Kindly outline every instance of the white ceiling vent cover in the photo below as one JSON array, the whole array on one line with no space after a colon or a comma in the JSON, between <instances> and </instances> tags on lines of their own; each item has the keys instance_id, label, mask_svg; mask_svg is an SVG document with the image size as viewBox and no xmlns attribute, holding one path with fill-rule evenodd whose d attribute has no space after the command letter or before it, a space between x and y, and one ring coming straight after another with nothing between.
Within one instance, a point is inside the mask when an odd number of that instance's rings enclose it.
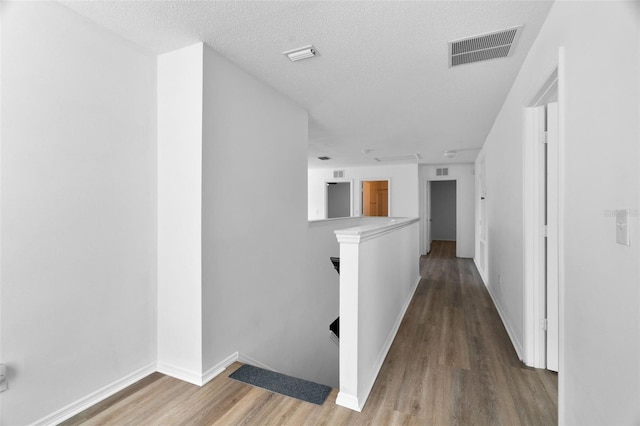
<instances>
[{"instance_id":1,"label":"white ceiling vent cover","mask_svg":"<svg viewBox=\"0 0 640 426\"><path fill-rule=\"evenodd\" d=\"M413 154L397 155L389 156L375 157L374 159L376 162L393 161L418 160L418 161L423 157L418 153Z\"/></svg>"},{"instance_id":2,"label":"white ceiling vent cover","mask_svg":"<svg viewBox=\"0 0 640 426\"><path fill-rule=\"evenodd\" d=\"M286 56L293 62L299 61L305 59L315 57L318 53L316 49L313 45L310 45L284 52L282 53Z\"/></svg>"},{"instance_id":3,"label":"white ceiling vent cover","mask_svg":"<svg viewBox=\"0 0 640 426\"><path fill-rule=\"evenodd\" d=\"M522 25L504 30L493 32L471 37L456 40L448 42L449 54L449 67L493 59L511 56L513 52L513 48L517 41L522 31Z\"/></svg>"}]
</instances>

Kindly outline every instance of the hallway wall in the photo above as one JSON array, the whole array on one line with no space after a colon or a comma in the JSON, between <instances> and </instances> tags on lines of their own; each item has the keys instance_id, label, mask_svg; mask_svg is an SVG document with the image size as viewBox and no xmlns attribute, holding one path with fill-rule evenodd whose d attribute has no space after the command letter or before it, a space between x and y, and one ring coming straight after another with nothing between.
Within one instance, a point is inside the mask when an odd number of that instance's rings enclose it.
<instances>
[{"instance_id":1,"label":"hallway wall","mask_svg":"<svg viewBox=\"0 0 640 426\"><path fill-rule=\"evenodd\" d=\"M640 189L639 136L639 68L638 64L640 11L636 2L556 2L528 56L485 142L489 252L488 285L514 342L521 352L524 339L523 320L523 174L523 110L558 62L558 47L565 47L565 61L560 78L561 130L564 134L564 144L561 148L561 218L561 277L565 285L560 289L561 317L560 330L561 352L559 378L560 424L634 424L640 422L640 290L638 210ZM614 209L631 209L632 247L617 245Z\"/></svg>"}]
</instances>

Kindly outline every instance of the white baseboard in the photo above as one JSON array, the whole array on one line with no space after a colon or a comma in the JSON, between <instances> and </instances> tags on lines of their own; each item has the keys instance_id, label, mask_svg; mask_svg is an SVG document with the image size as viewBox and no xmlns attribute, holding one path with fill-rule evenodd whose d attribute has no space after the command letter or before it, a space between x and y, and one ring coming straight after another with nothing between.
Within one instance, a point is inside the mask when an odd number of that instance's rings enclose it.
<instances>
[{"instance_id":1,"label":"white baseboard","mask_svg":"<svg viewBox=\"0 0 640 426\"><path fill-rule=\"evenodd\" d=\"M262 363L262 362L256 360L245 354L239 353L238 357L238 361L243 363L246 364L261 368L267 370L276 372L278 371L274 369L267 365Z\"/></svg>"},{"instance_id":2,"label":"white baseboard","mask_svg":"<svg viewBox=\"0 0 640 426\"><path fill-rule=\"evenodd\" d=\"M158 362L156 370L161 373L198 386L203 386L225 370L229 365L238 360L238 352L235 352L230 355L203 373L200 373L182 368L168 363Z\"/></svg>"},{"instance_id":3,"label":"white baseboard","mask_svg":"<svg viewBox=\"0 0 640 426\"><path fill-rule=\"evenodd\" d=\"M156 371L156 363L152 363L135 371L120 379L92 393L33 423L32 426L56 425L72 417L96 404L140 380Z\"/></svg>"},{"instance_id":4,"label":"white baseboard","mask_svg":"<svg viewBox=\"0 0 640 426\"><path fill-rule=\"evenodd\" d=\"M236 352L211 368L201 375L169 364L159 362L150 364L94 392L31 424L31 426L35 426L56 425L74 416L153 373L157 371L161 373L195 385L202 386L211 380L226 369L229 365L238 360L238 353Z\"/></svg>"},{"instance_id":5,"label":"white baseboard","mask_svg":"<svg viewBox=\"0 0 640 426\"><path fill-rule=\"evenodd\" d=\"M346 394L340 391L336 400L336 404L346 407L359 412L363 409L370 394L382 366L390 348L396 336L402 321L417 289L417 287L422 277L418 276L410 292L408 297L404 303L399 314L382 347L379 353L375 363L371 371L370 376L357 396Z\"/></svg>"},{"instance_id":6,"label":"white baseboard","mask_svg":"<svg viewBox=\"0 0 640 426\"><path fill-rule=\"evenodd\" d=\"M202 386L202 374L198 372L185 369L174 365L159 361L157 364L156 370L161 373L166 375L198 386Z\"/></svg>"},{"instance_id":7,"label":"white baseboard","mask_svg":"<svg viewBox=\"0 0 640 426\"><path fill-rule=\"evenodd\" d=\"M477 270L485 286L486 288L487 286L487 282L488 282L484 272L480 266L476 257L474 257L473 260Z\"/></svg>"},{"instance_id":8,"label":"white baseboard","mask_svg":"<svg viewBox=\"0 0 640 426\"><path fill-rule=\"evenodd\" d=\"M516 335L502 308L501 307L496 298L495 298L490 286L486 285L489 294L505 328L519 359L523 361L523 347Z\"/></svg>"},{"instance_id":9,"label":"white baseboard","mask_svg":"<svg viewBox=\"0 0 640 426\"><path fill-rule=\"evenodd\" d=\"M360 405L357 397L343 392L339 392L336 399L336 404L355 411L361 412L363 406Z\"/></svg>"},{"instance_id":10,"label":"white baseboard","mask_svg":"<svg viewBox=\"0 0 640 426\"><path fill-rule=\"evenodd\" d=\"M202 374L201 382L203 386L221 373L226 370L226 368L234 362L238 361L239 357L239 353L235 352L217 364L212 367Z\"/></svg>"}]
</instances>

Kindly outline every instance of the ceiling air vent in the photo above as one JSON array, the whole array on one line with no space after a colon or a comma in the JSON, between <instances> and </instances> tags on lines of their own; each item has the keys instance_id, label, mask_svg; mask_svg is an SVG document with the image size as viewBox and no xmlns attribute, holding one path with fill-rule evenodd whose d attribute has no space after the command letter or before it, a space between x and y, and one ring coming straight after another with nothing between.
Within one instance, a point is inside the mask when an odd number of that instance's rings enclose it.
<instances>
[{"instance_id":1,"label":"ceiling air vent","mask_svg":"<svg viewBox=\"0 0 640 426\"><path fill-rule=\"evenodd\" d=\"M334 170L333 173L333 178L344 178L345 173L344 170Z\"/></svg>"},{"instance_id":2,"label":"ceiling air vent","mask_svg":"<svg viewBox=\"0 0 640 426\"><path fill-rule=\"evenodd\" d=\"M448 168L437 168L436 171L436 176L448 176Z\"/></svg>"},{"instance_id":3,"label":"ceiling air vent","mask_svg":"<svg viewBox=\"0 0 640 426\"><path fill-rule=\"evenodd\" d=\"M513 47L516 43L519 37L523 27L519 26L503 30L457 40L448 42L449 52L449 67L452 67L465 64L510 56L513 52Z\"/></svg>"},{"instance_id":4,"label":"ceiling air vent","mask_svg":"<svg viewBox=\"0 0 640 426\"><path fill-rule=\"evenodd\" d=\"M310 46L305 46L300 48L291 50L283 53L286 56L293 62L305 59L311 58L317 55L318 53L316 49L313 45L308 45Z\"/></svg>"},{"instance_id":5,"label":"ceiling air vent","mask_svg":"<svg viewBox=\"0 0 640 426\"><path fill-rule=\"evenodd\" d=\"M414 154L399 155L389 156L375 157L374 159L376 162L393 161L418 160L418 162L421 158L421 156L418 152Z\"/></svg>"},{"instance_id":6,"label":"ceiling air vent","mask_svg":"<svg viewBox=\"0 0 640 426\"><path fill-rule=\"evenodd\" d=\"M330 160L330 157L326 156L318 156L320 157L316 157L320 160L325 161Z\"/></svg>"}]
</instances>

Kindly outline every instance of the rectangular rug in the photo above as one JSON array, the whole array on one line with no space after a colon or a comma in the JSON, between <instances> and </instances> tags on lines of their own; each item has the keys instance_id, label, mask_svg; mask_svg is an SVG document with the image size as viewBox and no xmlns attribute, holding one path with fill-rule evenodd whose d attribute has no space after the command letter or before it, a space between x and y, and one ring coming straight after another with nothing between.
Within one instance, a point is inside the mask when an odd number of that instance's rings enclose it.
<instances>
[{"instance_id":1,"label":"rectangular rug","mask_svg":"<svg viewBox=\"0 0 640 426\"><path fill-rule=\"evenodd\" d=\"M230 378L277 393L315 404L322 405L331 391L330 387L312 382L244 364L229 376Z\"/></svg>"}]
</instances>

